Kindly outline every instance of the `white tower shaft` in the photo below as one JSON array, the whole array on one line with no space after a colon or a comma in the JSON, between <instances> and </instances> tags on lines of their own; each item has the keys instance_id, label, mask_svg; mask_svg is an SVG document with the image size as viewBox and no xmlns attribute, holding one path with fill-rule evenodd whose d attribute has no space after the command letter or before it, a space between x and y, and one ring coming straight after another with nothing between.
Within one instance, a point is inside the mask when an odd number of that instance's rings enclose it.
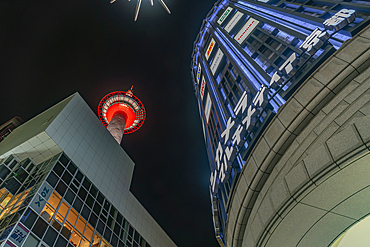
<instances>
[{"instance_id":1,"label":"white tower shaft","mask_svg":"<svg viewBox=\"0 0 370 247\"><path fill-rule=\"evenodd\" d=\"M118 143L120 144L122 140L124 130L126 121L125 116L123 112L117 111L113 116L111 120L107 126L107 129Z\"/></svg>"}]
</instances>

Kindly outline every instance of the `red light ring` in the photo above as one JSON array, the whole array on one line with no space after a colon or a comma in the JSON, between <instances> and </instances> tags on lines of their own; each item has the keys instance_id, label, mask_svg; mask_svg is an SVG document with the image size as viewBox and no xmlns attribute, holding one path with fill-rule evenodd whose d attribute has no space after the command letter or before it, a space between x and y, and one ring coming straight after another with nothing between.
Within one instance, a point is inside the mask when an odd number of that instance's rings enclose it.
<instances>
[{"instance_id":1,"label":"red light ring","mask_svg":"<svg viewBox=\"0 0 370 247\"><path fill-rule=\"evenodd\" d=\"M126 92L122 91L118 91L107 94L101 101L98 106L98 115L100 120L106 128L115 112L122 111L127 116L125 125L124 134L128 134L133 132L137 130L141 127L144 122L146 116L146 112L144 106L138 98L133 95L126 95Z\"/></svg>"}]
</instances>

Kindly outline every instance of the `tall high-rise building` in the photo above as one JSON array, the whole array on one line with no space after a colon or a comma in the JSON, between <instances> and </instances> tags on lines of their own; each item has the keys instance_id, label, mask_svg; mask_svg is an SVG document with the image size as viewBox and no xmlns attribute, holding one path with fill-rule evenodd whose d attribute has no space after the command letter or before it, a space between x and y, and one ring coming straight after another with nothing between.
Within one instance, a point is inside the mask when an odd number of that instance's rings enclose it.
<instances>
[{"instance_id":1,"label":"tall high-rise building","mask_svg":"<svg viewBox=\"0 0 370 247\"><path fill-rule=\"evenodd\" d=\"M8 247L48 247L85 247L89 246L98 247L150 247L176 246L168 236L129 190L135 164L108 131L78 93L76 93L15 129L0 143L0 245Z\"/></svg>"},{"instance_id":2,"label":"tall high-rise building","mask_svg":"<svg viewBox=\"0 0 370 247\"><path fill-rule=\"evenodd\" d=\"M369 95L370 79L370 8L369 1L340 0L219 0L208 14L194 43L191 66L192 80L198 104L211 171L210 188L216 237L221 246L329 246L335 243L340 247L353 236L353 230L367 222L364 217L370 213L367 203L370 183L366 176L370 171L369 161L370 111Z\"/></svg>"}]
</instances>

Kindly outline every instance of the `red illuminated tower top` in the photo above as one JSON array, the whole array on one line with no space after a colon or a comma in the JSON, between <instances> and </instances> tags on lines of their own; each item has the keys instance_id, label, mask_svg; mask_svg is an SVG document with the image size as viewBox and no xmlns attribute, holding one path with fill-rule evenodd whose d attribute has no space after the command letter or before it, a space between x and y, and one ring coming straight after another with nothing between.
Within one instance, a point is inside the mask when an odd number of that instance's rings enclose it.
<instances>
[{"instance_id":1,"label":"red illuminated tower top","mask_svg":"<svg viewBox=\"0 0 370 247\"><path fill-rule=\"evenodd\" d=\"M128 134L133 132L137 130L141 127L144 122L146 116L146 112L144 107L140 100L133 95L132 85L131 89L126 92L122 91L118 91L107 94L100 102L98 106L98 114L99 118L120 145L122 138L123 134Z\"/></svg>"}]
</instances>

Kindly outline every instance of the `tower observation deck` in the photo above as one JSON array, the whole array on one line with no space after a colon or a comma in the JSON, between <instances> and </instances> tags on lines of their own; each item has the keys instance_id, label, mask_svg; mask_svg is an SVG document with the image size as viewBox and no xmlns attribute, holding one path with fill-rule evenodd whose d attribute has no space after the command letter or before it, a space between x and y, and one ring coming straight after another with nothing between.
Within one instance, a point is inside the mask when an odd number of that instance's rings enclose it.
<instances>
[{"instance_id":1,"label":"tower observation deck","mask_svg":"<svg viewBox=\"0 0 370 247\"><path fill-rule=\"evenodd\" d=\"M144 122L146 116L146 112L144 107L140 100L133 95L132 87L126 92L122 91L118 91L110 93L103 97L98 106L98 116L100 120L112 135L120 145L123 135L124 134L128 134L134 132L140 128Z\"/></svg>"}]
</instances>

